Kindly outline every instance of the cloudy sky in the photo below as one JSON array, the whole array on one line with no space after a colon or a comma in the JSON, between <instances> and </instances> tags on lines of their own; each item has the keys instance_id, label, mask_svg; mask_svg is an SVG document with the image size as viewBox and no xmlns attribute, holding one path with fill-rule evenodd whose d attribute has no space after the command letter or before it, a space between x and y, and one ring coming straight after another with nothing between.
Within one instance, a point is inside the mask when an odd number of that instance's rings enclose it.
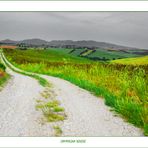
<instances>
[{"instance_id":1,"label":"cloudy sky","mask_svg":"<svg viewBox=\"0 0 148 148\"><path fill-rule=\"evenodd\" d=\"M44 39L49 41L52 40L90 40L103 41L128 46L144 48L148 48L148 12L0 12L0 40L4 39L8 39L19 40L31 38L39 38Z\"/></svg>"}]
</instances>

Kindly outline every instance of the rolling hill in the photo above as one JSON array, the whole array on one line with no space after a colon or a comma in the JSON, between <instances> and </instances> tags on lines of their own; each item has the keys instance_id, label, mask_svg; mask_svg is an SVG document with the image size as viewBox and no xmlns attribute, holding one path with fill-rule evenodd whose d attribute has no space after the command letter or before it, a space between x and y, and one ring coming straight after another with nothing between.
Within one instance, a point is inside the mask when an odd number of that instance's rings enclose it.
<instances>
[{"instance_id":1,"label":"rolling hill","mask_svg":"<svg viewBox=\"0 0 148 148\"><path fill-rule=\"evenodd\" d=\"M61 52L67 54L69 54L73 56L77 56L86 58L97 61L99 60L104 61L119 59L134 57L136 57L148 55L148 50L146 49L141 49L130 47L113 44L105 42L100 42L89 40L76 41L68 40L59 40L47 41L35 38L33 39L29 39L18 41L8 40L10 39L0 41L0 45L14 45L18 46L22 45L22 44L28 48L30 47L41 48L48 50L54 50L57 52Z\"/></svg>"},{"instance_id":2,"label":"rolling hill","mask_svg":"<svg viewBox=\"0 0 148 148\"><path fill-rule=\"evenodd\" d=\"M0 44L10 44L14 45L15 43L15 45L23 43L27 45L34 45L41 46L45 46L52 47L50 46L60 47L64 47L79 48L77 47L82 48L100 48L105 49L122 50L130 50L139 49L137 48L130 47L118 45L105 42L101 42L90 40L73 41L71 40L59 40L47 41L36 38L32 39L28 39L19 41L15 41L8 39L0 41Z\"/></svg>"}]
</instances>

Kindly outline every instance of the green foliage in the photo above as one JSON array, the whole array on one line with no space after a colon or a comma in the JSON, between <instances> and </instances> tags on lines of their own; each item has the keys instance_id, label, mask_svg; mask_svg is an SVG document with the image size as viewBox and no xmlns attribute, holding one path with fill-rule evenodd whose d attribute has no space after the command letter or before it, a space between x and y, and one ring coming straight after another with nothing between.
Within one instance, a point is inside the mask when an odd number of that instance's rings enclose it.
<instances>
[{"instance_id":1,"label":"green foliage","mask_svg":"<svg viewBox=\"0 0 148 148\"><path fill-rule=\"evenodd\" d=\"M41 109L48 122L52 122L63 121L65 118L65 114L63 112L64 110L65 109L59 106L61 104L56 100L52 100L54 101L44 102L40 102L36 105L36 109Z\"/></svg>"},{"instance_id":2,"label":"green foliage","mask_svg":"<svg viewBox=\"0 0 148 148\"><path fill-rule=\"evenodd\" d=\"M122 113L123 116L127 116L128 117L128 121L133 124L139 127L143 127L144 126L144 122L141 114L143 113L142 107L143 106L135 102L133 102L129 99L125 100L126 99L122 99L120 100L116 103L116 107L115 110L120 113Z\"/></svg>"},{"instance_id":3,"label":"green foliage","mask_svg":"<svg viewBox=\"0 0 148 148\"><path fill-rule=\"evenodd\" d=\"M22 69L27 71L51 75L62 78L71 82L89 91L97 96L105 98L105 103L110 106L114 108L115 111L123 115L124 118L133 124L144 129L146 136L148 133L147 127L148 121L148 65L127 65L107 63L103 63L93 62L89 60L81 58L76 58L72 56L68 56L67 53L63 55L63 53L52 51L44 51L28 50L24 51L14 50L12 51L5 51L6 56L10 59L13 64ZM36 55L34 59L33 55Z\"/></svg>"},{"instance_id":4,"label":"green foliage","mask_svg":"<svg viewBox=\"0 0 148 148\"><path fill-rule=\"evenodd\" d=\"M33 77L38 80L38 81L40 84L41 85L45 87L45 86L49 85L48 81L45 79L39 76L35 75L30 75Z\"/></svg>"},{"instance_id":5,"label":"green foliage","mask_svg":"<svg viewBox=\"0 0 148 148\"><path fill-rule=\"evenodd\" d=\"M1 68L4 72L6 68L2 63L1 63L0 64L0 70Z\"/></svg>"},{"instance_id":6,"label":"green foliage","mask_svg":"<svg viewBox=\"0 0 148 148\"><path fill-rule=\"evenodd\" d=\"M2 87L6 82L9 78L10 77L5 71L6 68L5 67L1 62L0 64L0 86Z\"/></svg>"},{"instance_id":7,"label":"green foliage","mask_svg":"<svg viewBox=\"0 0 148 148\"><path fill-rule=\"evenodd\" d=\"M53 108L54 112L60 112L64 111L64 108L62 107L57 106Z\"/></svg>"},{"instance_id":8,"label":"green foliage","mask_svg":"<svg viewBox=\"0 0 148 148\"><path fill-rule=\"evenodd\" d=\"M144 127L144 133L147 137L148 135L148 124L145 124Z\"/></svg>"}]
</instances>

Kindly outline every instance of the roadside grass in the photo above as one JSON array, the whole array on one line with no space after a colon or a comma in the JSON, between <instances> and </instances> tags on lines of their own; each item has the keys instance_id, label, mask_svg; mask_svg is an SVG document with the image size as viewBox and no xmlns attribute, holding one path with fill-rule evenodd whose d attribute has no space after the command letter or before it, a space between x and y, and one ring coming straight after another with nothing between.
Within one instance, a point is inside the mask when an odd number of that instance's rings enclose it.
<instances>
[{"instance_id":1,"label":"roadside grass","mask_svg":"<svg viewBox=\"0 0 148 148\"><path fill-rule=\"evenodd\" d=\"M1 62L0 64L0 69L4 71L6 70L6 68Z\"/></svg>"},{"instance_id":2,"label":"roadside grass","mask_svg":"<svg viewBox=\"0 0 148 148\"><path fill-rule=\"evenodd\" d=\"M144 134L148 136L148 65L128 65L107 63L91 62L89 60L77 59L71 60L70 57L66 57L70 60L63 60L62 55L56 54L56 52L44 51L40 51L40 55L37 51L26 50L24 55L23 51L15 50L11 51L5 50L5 54L9 60L17 67L22 69L26 71L44 74L50 75L62 78L71 82L89 91L95 95L99 97L105 98L105 103L109 106L113 107L115 111L119 113L128 121L136 126L144 129ZM36 59L32 58L33 53L37 56ZM47 114L45 110L45 114L48 116L49 113L47 109ZM52 60L51 56L57 58Z\"/></svg>"},{"instance_id":3,"label":"roadside grass","mask_svg":"<svg viewBox=\"0 0 148 148\"><path fill-rule=\"evenodd\" d=\"M148 135L148 127L147 123L144 127L144 133L147 137Z\"/></svg>"},{"instance_id":4,"label":"roadside grass","mask_svg":"<svg viewBox=\"0 0 148 148\"><path fill-rule=\"evenodd\" d=\"M56 100L51 100L53 101L44 102L40 102L36 105L36 109L42 110L43 113L46 118L46 119L48 122L52 122L63 121L65 118L66 117L64 112L64 108L62 107L60 107L60 103Z\"/></svg>"},{"instance_id":5,"label":"roadside grass","mask_svg":"<svg viewBox=\"0 0 148 148\"><path fill-rule=\"evenodd\" d=\"M4 88L3 87L6 83L10 77L10 75L8 75L5 71L6 67L1 63L0 64L0 88Z\"/></svg>"},{"instance_id":6,"label":"roadside grass","mask_svg":"<svg viewBox=\"0 0 148 148\"><path fill-rule=\"evenodd\" d=\"M28 74L22 73L24 74L32 77L38 80L39 84L43 86L44 87L45 87L49 85L50 85L48 81L45 79L37 75L33 74Z\"/></svg>"},{"instance_id":7,"label":"roadside grass","mask_svg":"<svg viewBox=\"0 0 148 148\"><path fill-rule=\"evenodd\" d=\"M43 87L50 86L49 82L45 79L35 74L31 74L27 73L24 71L25 72L17 70L10 66L8 62L7 64L7 61L3 58L4 61L6 65L14 71L19 73L25 75L32 77L38 80L39 84L43 86Z\"/></svg>"},{"instance_id":8,"label":"roadside grass","mask_svg":"<svg viewBox=\"0 0 148 148\"><path fill-rule=\"evenodd\" d=\"M3 87L6 83L10 77L9 75L0 69L0 88L4 88Z\"/></svg>"},{"instance_id":9,"label":"roadside grass","mask_svg":"<svg viewBox=\"0 0 148 148\"><path fill-rule=\"evenodd\" d=\"M53 127L55 131L55 136L61 136L62 134L62 129L58 126L53 126Z\"/></svg>"}]
</instances>

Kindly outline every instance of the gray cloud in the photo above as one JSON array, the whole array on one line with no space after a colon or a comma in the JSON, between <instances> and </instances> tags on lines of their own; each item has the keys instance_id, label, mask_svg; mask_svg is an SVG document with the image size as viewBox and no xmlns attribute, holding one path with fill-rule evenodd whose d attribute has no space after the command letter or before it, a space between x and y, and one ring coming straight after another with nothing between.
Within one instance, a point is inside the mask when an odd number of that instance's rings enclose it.
<instances>
[{"instance_id":1,"label":"gray cloud","mask_svg":"<svg viewBox=\"0 0 148 148\"><path fill-rule=\"evenodd\" d=\"M30 38L39 38L49 40L47 41L54 40L92 40L109 42L123 45L144 48L148 48L148 12L0 12L0 40L8 38L10 39L19 40Z\"/></svg>"}]
</instances>

